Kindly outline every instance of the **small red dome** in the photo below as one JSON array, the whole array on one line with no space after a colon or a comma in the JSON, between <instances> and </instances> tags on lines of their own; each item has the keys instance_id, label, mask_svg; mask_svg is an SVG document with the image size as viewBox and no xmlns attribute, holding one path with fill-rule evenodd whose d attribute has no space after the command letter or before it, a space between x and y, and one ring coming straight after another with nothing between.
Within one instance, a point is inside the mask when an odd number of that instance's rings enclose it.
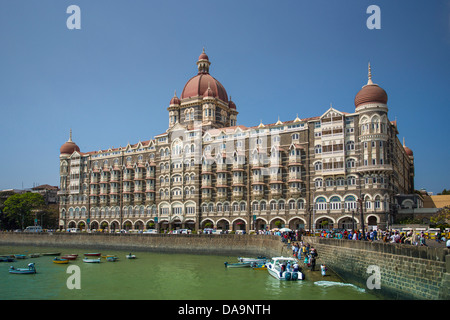
<instances>
[{"instance_id":1,"label":"small red dome","mask_svg":"<svg viewBox=\"0 0 450 320\"><path fill-rule=\"evenodd\" d=\"M228 105L230 109L231 108L236 110L236 106L234 102L230 100Z\"/></svg>"},{"instance_id":2,"label":"small red dome","mask_svg":"<svg viewBox=\"0 0 450 320\"><path fill-rule=\"evenodd\" d=\"M60 154L67 154L71 155L74 151L80 152L80 148L73 142L69 140L61 146L60 150Z\"/></svg>"},{"instance_id":3,"label":"small red dome","mask_svg":"<svg viewBox=\"0 0 450 320\"><path fill-rule=\"evenodd\" d=\"M375 84L367 84L357 93L354 101L355 105L356 108L363 104L368 103L378 102L380 103L387 104L388 98L386 91L377 85Z\"/></svg>"},{"instance_id":4,"label":"small red dome","mask_svg":"<svg viewBox=\"0 0 450 320\"><path fill-rule=\"evenodd\" d=\"M209 59L205 52L203 51L199 57L198 60L208 60L209 62Z\"/></svg>"},{"instance_id":5,"label":"small red dome","mask_svg":"<svg viewBox=\"0 0 450 320\"><path fill-rule=\"evenodd\" d=\"M170 105L180 105L181 103L180 99L176 96L176 92L174 96L170 101Z\"/></svg>"}]
</instances>

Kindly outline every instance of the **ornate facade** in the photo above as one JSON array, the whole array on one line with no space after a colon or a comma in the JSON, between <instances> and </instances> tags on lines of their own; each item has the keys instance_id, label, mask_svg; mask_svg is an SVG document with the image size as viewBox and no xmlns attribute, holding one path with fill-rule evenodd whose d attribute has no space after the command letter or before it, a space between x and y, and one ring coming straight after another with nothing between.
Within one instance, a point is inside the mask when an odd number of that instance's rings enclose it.
<instances>
[{"instance_id":1,"label":"ornate facade","mask_svg":"<svg viewBox=\"0 0 450 320\"><path fill-rule=\"evenodd\" d=\"M237 109L221 83L209 74L210 60L203 51L197 62L198 74L187 82L179 99L175 93L168 106L169 120L168 130L150 140L120 148L82 153L71 137L60 149L60 226L110 230L155 228L160 229L190 228L195 229L210 227L227 230L259 230L283 225L292 229L342 228L358 228L370 226L385 228L392 220L396 194L412 193L414 186L414 161L412 151L399 141L396 121L389 121L386 91L372 82L370 64L368 82L356 95L354 113L341 112L331 107L320 116L304 119L297 117L293 120L249 127L237 124Z\"/></svg>"}]
</instances>

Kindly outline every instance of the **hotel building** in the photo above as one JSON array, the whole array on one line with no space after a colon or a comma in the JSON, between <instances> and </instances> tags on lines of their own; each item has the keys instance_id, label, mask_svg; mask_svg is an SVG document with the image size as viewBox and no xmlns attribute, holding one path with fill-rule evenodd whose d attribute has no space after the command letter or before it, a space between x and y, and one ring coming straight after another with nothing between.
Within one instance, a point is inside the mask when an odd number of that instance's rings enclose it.
<instances>
[{"instance_id":1,"label":"hotel building","mask_svg":"<svg viewBox=\"0 0 450 320\"><path fill-rule=\"evenodd\" d=\"M260 230L283 226L293 229L348 228L374 227L385 228L393 222L396 195L413 193L414 187L414 160L412 151L399 141L396 121L388 119L388 97L384 89L372 82L370 64L367 84L356 94L353 112L342 112L331 107L315 117L302 119L297 116L294 120L251 126L237 125L237 108L220 82L210 75L210 60L203 50L197 61L198 74L188 80L179 98L176 93L167 106L169 122L167 131L148 140L118 148L82 153L71 137L60 149L60 226L111 230L156 228L160 230L186 228L195 230L208 227L226 230Z\"/></svg>"}]
</instances>

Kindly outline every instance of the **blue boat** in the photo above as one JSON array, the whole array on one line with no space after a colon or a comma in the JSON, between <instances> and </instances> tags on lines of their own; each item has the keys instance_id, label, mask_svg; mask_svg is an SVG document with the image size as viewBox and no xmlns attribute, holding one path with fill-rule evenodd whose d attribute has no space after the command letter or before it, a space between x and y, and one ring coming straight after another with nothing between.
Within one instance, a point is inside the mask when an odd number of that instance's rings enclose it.
<instances>
[{"instance_id":1,"label":"blue boat","mask_svg":"<svg viewBox=\"0 0 450 320\"><path fill-rule=\"evenodd\" d=\"M88 263L99 263L101 262L100 259L101 258L95 259L84 258L83 261L83 262Z\"/></svg>"},{"instance_id":2,"label":"blue boat","mask_svg":"<svg viewBox=\"0 0 450 320\"><path fill-rule=\"evenodd\" d=\"M28 268L15 268L14 266L10 266L9 271L9 273L16 274L35 274L36 272L35 264L33 263L29 263L28 266Z\"/></svg>"},{"instance_id":3,"label":"blue boat","mask_svg":"<svg viewBox=\"0 0 450 320\"><path fill-rule=\"evenodd\" d=\"M106 260L109 262L115 262L119 259L117 257L113 256L110 256L106 257Z\"/></svg>"},{"instance_id":4,"label":"blue boat","mask_svg":"<svg viewBox=\"0 0 450 320\"><path fill-rule=\"evenodd\" d=\"M3 257L0 257L0 262L14 262L15 260L15 259L11 257L6 257L7 256Z\"/></svg>"}]
</instances>

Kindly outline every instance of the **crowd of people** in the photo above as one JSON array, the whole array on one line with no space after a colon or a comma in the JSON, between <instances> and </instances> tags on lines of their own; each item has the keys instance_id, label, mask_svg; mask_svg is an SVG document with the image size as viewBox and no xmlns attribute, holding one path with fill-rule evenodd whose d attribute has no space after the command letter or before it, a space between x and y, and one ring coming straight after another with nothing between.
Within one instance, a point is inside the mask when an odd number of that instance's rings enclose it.
<instances>
[{"instance_id":1,"label":"crowd of people","mask_svg":"<svg viewBox=\"0 0 450 320\"><path fill-rule=\"evenodd\" d=\"M342 231L322 230L319 234L320 237L341 239L356 240L381 241L387 243L397 243L408 244L418 246L427 246L427 242L428 236L423 231L419 232L411 231L385 230L378 230L375 229L367 231L364 235L361 231L348 231L346 230ZM448 242L448 240L445 233L440 233L440 232L435 235L435 242Z\"/></svg>"}]
</instances>

